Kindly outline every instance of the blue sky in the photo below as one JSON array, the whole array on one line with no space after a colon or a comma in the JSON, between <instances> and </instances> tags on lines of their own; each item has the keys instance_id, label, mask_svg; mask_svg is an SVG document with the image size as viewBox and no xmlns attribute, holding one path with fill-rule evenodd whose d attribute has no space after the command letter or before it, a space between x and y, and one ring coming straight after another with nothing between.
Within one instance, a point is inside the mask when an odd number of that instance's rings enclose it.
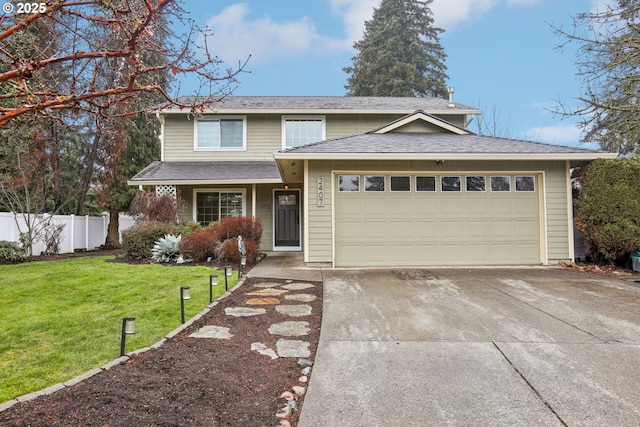
<instances>
[{"instance_id":1,"label":"blue sky","mask_svg":"<svg viewBox=\"0 0 640 427\"><path fill-rule=\"evenodd\" d=\"M551 112L557 105L557 99L574 106L582 88L576 74L574 46L558 51L557 46L565 40L554 34L552 25L570 30L576 14L592 10L608 0L434 0L431 7L437 25L445 30L440 39L447 55L448 85L455 87L454 101L482 109L485 113L485 120L496 125L502 136L575 146L581 138L574 119L562 119ZM347 76L342 70L355 54L352 44L362 38L365 19L370 19L380 0L187 0L184 6L200 26L208 26L214 33L209 47L226 64L232 67L252 55L246 69L251 72L242 74L235 95L344 95ZM182 95L193 91L191 82L182 82Z\"/></svg>"}]
</instances>

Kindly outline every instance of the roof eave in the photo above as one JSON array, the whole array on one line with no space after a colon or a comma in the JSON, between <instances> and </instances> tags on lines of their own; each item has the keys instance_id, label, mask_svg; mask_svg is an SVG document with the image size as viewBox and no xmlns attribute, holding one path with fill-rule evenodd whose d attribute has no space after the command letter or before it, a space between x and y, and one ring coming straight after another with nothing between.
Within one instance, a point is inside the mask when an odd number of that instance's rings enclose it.
<instances>
[{"instance_id":1,"label":"roof eave","mask_svg":"<svg viewBox=\"0 0 640 427\"><path fill-rule=\"evenodd\" d=\"M415 108L399 109L392 109L388 110L380 109L306 109L302 108L296 109L281 109L259 108L231 109L219 108L221 109L206 109L202 112L198 112L198 115L219 114L229 115L234 114L238 115L262 113L271 114L407 114L415 111ZM426 114L440 115L444 114L451 115L469 115L482 114L482 110L472 109L444 109L423 110ZM161 114L193 114L191 111L175 109L162 109L157 112Z\"/></svg>"},{"instance_id":2,"label":"roof eave","mask_svg":"<svg viewBox=\"0 0 640 427\"><path fill-rule=\"evenodd\" d=\"M543 160L550 161L559 160L563 161L570 160L593 160L603 158L618 158L618 153L595 152L591 153L476 153L274 153L275 160L284 160L288 159L295 160L377 160L466 160L508 161L517 160Z\"/></svg>"},{"instance_id":3,"label":"roof eave","mask_svg":"<svg viewBox=\"0 0 640 427\"><path fill-rule=\"evenodd\" d=\"M154 180L150 179L130 180L126 183L130 186L139 186L176 185L236 185L241 184L245 185L252 184L276 184L284 182L279 178L269 178L267 179L239 179L217 180L175 180L162 179Z\"/></svg>"}]
</instances>

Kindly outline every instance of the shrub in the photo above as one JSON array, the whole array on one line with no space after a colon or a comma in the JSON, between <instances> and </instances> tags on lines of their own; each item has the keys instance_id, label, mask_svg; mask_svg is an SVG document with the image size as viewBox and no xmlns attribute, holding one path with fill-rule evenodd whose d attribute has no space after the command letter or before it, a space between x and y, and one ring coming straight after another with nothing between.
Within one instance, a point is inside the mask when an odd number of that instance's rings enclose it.
<instances>
[{"instance_id":1,"label":"shrub","mask_svg":"<svg viewBox=\"0 0 640 427\"><path fill-rule=\"evenodd\" d=\"M239 263L240 259L240 253L238 247L237 239L233 238L231 239L227 239L222 242L219 242L216 248L216 255L219 260L234 263ZM257 243L252 240L245 239L247 262L249 264L254 264L258 253L257 248L258 247Z\"/></svg>"},{"instance_id":2,"label":"shrub","mask_svg":"<svg viewBox=\"0 0 640 427\"><path fill-rule=\"evenodd\" d=\"M152 249L152 257L153 261L161 263L166 262L176 261L179 255L179 244L181 240L181 236L167 235L158 239Z\"/></svg>"},{"instance_id":3,"label":"shrub","mask_svg":"<svg viewBox=\"0 0 640 427\"><path fill-rule=\"evenodd\" d=\"M179 213L180 209L184 203L181 199L168 194L157 195L152 192L142 191L137 193L131 205L131 210L136 220L140 222L145 221L156 221L174 224L178 224Z\"/></svg>"},{"instance_id":4,"label":"shrub","mask_svg":"<svg viewBox=\"0 0 640 427\"><path fill-rule=\"evenodd\" d=\"M16 263L23 262L27 255L27 251L19 243L15 242L4 241L0 241L0 263Z\"/></svg>"},{"instance_id":5,"label":"shrub","mask_svg":"<svg viewBox=\"0 0 640 427\"><path fill-rule=\"evenodd\" d=\"M174 235L181 235L183 238L187 236L196 232L202 231L204 228L199 224L195 222L192 221L180 224L174 227Z\"/></svg>"},{"instance_id":6,"label":"shrub","mask_svg":"<svg viewBox=\"0 0 640 427\"><path fill-rule=\"evenodd\" d=\"M152 256L152 249L156 241L162 237L173 232L173 228L171 224L155 221L143 221L135 224L122 232L122 249L125 256L132 259L138 259L149 260Z\"/></svg>"},{"instance_id":7,"label":"shrub","mask_svg":"<svg viewBox=\"0 0 640 427\"><path fill-rule=\"evenodd\" d=\"M263 231L260 219L244 216L238 217L228 217L222 218L218 224L213 227L218 237L218 242L223 242L228 239L236 239L238 235L241 235L245 241L252 241L259 245Z\"/></svg>"},{"instance_id":8,"label":"shrub","mask_svg":"<svg viewBox=\"0 0 640 427\"><path fill-rule=\"evenodd\" d=\"M577 225L584 235L589 247L591 257L596 261L606 261L610 263L628 258L630 254L640 248L640 185L640 160L636 159L623 158L621 159L602 159L596 160L589 164L581 178L581 191L576 204L578 211Z\"/></svg>"},{"instance_id":9,"label":"shrub","mask_svg":"<svg viewBox=\"0 0 640 427\"><path fill-rule=\"evenodd\" d=\"M206 261L208 257L215 258L215 251L217 240L213 227L206 227L206 228L183 237L178 248L185 258L190 258L197 262L201 262Z\"/></svg>"}]
</instances>

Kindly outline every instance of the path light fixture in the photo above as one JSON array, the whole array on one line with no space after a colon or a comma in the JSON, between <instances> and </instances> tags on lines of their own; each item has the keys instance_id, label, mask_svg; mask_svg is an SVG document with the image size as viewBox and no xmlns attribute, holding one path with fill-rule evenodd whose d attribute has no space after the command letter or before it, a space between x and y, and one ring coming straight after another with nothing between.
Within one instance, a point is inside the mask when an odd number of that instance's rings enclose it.
<instances>
[{"instance_id":1,"label":"path light fixture","mask_svg":"<svg viewBox=\"0 0 640 427\"><path fill-rule=\"evenodd\" d=\"M240 279L241 278L242 270L246 267L247 259L246 255L241 255L240 257L238 273L238 279Z\"/></svg>"},{"instance_id":2,"label":"path light fixture","mask_svg":"<svg viewBox=\"0 0 640 427\"><path fill-rule=\"evenodd\" d=\"M190 299L190 287L186 286L182 286L180 289L181 311L181 321L183 325L185 322L185 320L184 301Z\"/></svg>"},{"instance_id":3,"label":"path light fixture","mask_svg":"<svg viewBox=\"0 0 640 427\"><path fill-rule=\"evenodd\" d=\"M218 276L216 275L210 275L210 279L209 283L210 287L210 303L214 302L213 301L213 287L218 285Z\"/></svg>"},{"instance_id":4,"label":"path light fixture","mask_svg":"<svg viewBox=\"0 0 640 427\"><path fill-rule=\"evenodd\" d=\"M120 357L125 356L125 347L126 335L130 335L135 333L135 318L133 317L122 318L121 344Z\"/></svg>"},{"instance_id":5,"label":"path light fixture","mask_svg":"<svg viewBox=\"0 0 640 427\"><path fill-rule=\"evenodd\" d=\"M225 277L225 289L227 292L228 288L228 277L232 276L233 273L232 268L231 266L226 266L224 267Z\"/></svg>"}]
</instances>

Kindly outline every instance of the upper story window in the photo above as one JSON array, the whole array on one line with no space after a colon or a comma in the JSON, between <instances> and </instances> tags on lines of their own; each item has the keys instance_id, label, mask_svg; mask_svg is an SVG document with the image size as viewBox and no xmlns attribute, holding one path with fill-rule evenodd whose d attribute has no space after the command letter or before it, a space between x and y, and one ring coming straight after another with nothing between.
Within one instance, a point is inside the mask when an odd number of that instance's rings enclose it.
<instances>
[{"instance_id":1,"label":"upper story window","mask_svg":"<svg viewBox=\"0 0 640 427\"><path fill-rule=\"evenodd\" d=\"M246 118L233 117L235 118L203 118L195 121L194 140L194 147L195 151L202 150L242 150L246 149Z\"/></svg>"},{"instance_id":2,"label":"upper story window","mask_svg":"<svg viewBox=\"0 0 640 427\"><path fill-rule=\"evenodd\" d=\"M283 117L282 126L282 140L283 149L291 148L323 140L326 138L326 134L325 121L324 117Z\"/></svg>"}]
</instances>

